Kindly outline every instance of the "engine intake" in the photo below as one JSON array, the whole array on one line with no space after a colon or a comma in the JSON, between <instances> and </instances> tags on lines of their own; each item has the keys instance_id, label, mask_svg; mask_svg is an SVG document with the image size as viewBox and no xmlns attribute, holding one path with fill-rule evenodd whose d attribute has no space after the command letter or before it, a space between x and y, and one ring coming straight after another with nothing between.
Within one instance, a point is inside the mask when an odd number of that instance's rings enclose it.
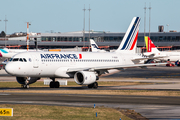
<instances>
[{"instance_id":1,"label":"engine intake","mask_svg":"<svg viewBox=\"0 0 180 120\"><path fill-rule=\"evenodd\" d=\"M88 85L94 83L97 79L98 81L98 78L94 72L84 71L78 71L80 72L76 72L74 76L74 79L77 84L82 85Z\"/></svg>"}]
</instances>

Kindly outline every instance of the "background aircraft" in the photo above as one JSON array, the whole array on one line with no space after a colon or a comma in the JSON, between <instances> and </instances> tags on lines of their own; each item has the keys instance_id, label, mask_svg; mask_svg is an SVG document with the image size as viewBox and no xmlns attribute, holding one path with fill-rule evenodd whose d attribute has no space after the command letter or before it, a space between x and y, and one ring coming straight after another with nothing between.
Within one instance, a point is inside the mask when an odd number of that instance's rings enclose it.
<instances>
[{"instance_id":1,"label":"background aircraft","mask_svg":"<svg viewBox=\"0 0 180 120\"><path fill-rule=\"evenodd\" d=\"M160 60L169 61L177 61L178 60L179 62L180 58L180 52L174 51L159 51L151 40L148 36L145 36L145 40L147 52L144 53L144 55L158 57L159 57L161 58L157 58ZM162 57L160 56L164 56Z\"/></svg>"},{"instance_id":2,"label":"background aircraft","mask_svg":"<svg viewBox=\"0 0 180 120\"><path fill-rule=\"evenodd\" d=\"M92 52L108 52L104 50L102 50L100 49L93 39L90 39L91 48Z\"/></svg>"},{"instance_id":3,"label":"background aircraft","mask_svg":"<svg viewBox=\"0 0 180 120\"><path fill-rule=\"evenodd\" d=\"M10 58L14 55L21 52L25 52L28 50L26 49L13 49L3 48L5 49L0 49L0 57L9 58ZM36 51L36 49L30 49L27 51ZM39 49L38 51L40 51Z\"/></svg>"}]
</instances>

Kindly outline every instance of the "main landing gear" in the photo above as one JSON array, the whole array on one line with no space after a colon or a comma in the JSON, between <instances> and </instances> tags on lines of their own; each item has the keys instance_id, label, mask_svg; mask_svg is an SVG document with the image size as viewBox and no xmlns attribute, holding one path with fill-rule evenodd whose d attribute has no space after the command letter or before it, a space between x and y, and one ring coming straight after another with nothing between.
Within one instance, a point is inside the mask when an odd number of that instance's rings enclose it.
<instances>
[{"instance_id":1,"label":"main landing gear","mask_svg":"<svg viewBox=\"0 0 180 120\"><path fill-rule=\"evenodd\" d=\"M93 83L89 85L88 84L88 88L96 88L94 89L98 88L98 83L96 82L94 83Z\"/></svg>"},{"instance_id":2,"label":"main landing gear","mask_svg":"<svg viewBox=\"0 0 180 120\"><path fill-rule=\"evenodd\" d=\"M59 88L60 85L58 81L55 81L55 78L51 78L52 80L49 85L51 89L52 88Z\"/></svg>"}]
</instances>

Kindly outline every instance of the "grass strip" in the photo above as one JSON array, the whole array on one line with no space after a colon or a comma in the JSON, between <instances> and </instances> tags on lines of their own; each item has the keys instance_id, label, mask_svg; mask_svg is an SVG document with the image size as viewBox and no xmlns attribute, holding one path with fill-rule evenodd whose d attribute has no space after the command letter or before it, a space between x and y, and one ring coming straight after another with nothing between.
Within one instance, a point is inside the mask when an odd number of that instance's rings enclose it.
<instances>
[{"instance_id":1,"label":"grass strip","mask_svg":"<svg viewBox=\"0 0 180 120\"><path fill-rule=\"evenodd\" d=\"M99 86L120 86L135 85L143 85L152 84L154 83L150 83L134 82L126 82L110 81L102 81L98 82ZM17 82L0 82L0 88L10 88L21 87L21 85ZM44 85L44 82L40 81L35 82L34 84L30 84L30 87L49 87L48 85ZM68 81L68 85L67 86L63 85L61 86L65 87L78 86L79 86L81 85L77 85L74 81Z\"/></svg>"},{"instance_id":2,"label":"grass strip","mask_svg":"<svg viewBox=\"0 0 180 120\"><path fill-rule=\"evenodd\" d=\"M100 90L92 89L74 90L76 89L70 90L63 90L60 88L49 88L49 86L45 86L42 81L38 81L30 86L30 89L18 89L16 88L20 88L20 84L16 82L0 82L0 88L5 88L4 90L0 90L0 93L8 92L9 93L13 93L11 92L18 93L49 93L66 94L94 94L111 95L137 95L154 96L180 96L180 91L169 91L147 90ZM116 82L112 81L114 82L99 82L99 85L110 86L117 86L121 84L122 86L125 85L135 85L140 84L142 85L147 83L131 82ZM68 85L66 86L61 86L64 87L68 87L75 86L79 87L80 86L75 84L77 83L73 82L68 82ZM48 89L46 90L32 90L31 87L35 87L39 88L44 87ZM10 88L12 89L7 89Z\"/></svg>"},{"instance_id":3,"label":"grass strip","mask_svg":"<svg viewBox=\"0 0 180 120\"><path fill-rule=\"evenodd\" d=\"M115 109L111 108L98 107L94 108L75 107L57 106L38 105L26 105L18 104L14 105L10 104L1 104L0 107L3 108L13 108L13 117L1 117L0 119L3 120L16 120L14 119L21 120L46 120L44 119L49 120L95 120L93 119L102 120L119 120L120 118L123 120L130 120L132 119L128 117L123 114L119 111ZM97 113L97 118L96 115L96 111Z\"/></svg>"}]
</instances>

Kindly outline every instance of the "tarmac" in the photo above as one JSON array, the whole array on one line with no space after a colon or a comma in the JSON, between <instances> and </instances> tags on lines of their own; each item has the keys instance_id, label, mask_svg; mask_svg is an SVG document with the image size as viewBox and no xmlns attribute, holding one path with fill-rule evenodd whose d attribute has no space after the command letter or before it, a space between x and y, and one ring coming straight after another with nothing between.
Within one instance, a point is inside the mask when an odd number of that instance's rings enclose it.
<instances>
[{"instance_id":1,"label":"tarmac","mask_svg":"<svg viewBox=\"0 0 180 120\"><path fill-rule=\"evenodd\" d=\"M36 104L51 105L72 106L87 107L91 107L95 104L97 106L101 106L117 108L126 109L132 109L139 113L145 117L151 120L175 120L180 119L180 97L176 96L172 97L172 96L167 97L163 96L140 96L134 95L136 96L122 95L97 95L93 94L89 95L61 94L48 94L16 93L6 93L5 91L2 93L0 93L0 103L3 104L7 103L14 104ZM161 90L170 91L180 91L180 67L159 67L153 66L155 67L148 67L148 69L134 68L127 69L118 73L109 76L101 77L99 81L112 81L131 82L135 82L152 83L148 85L140 85L118 86L99 86L98 90L156 90L163 91ZM0 82L16 81L14 76L7 75L4 70L0 70ZM61 87L56 90L81 90L88 89L87 87L83 87ZM49 88L38 88L42 90L52 90ZM31 88L28 90L38 90L35 88ZM75 81L72 79L66 79L69 81ZM48 78L42 78L41 81L42 81ZM15 88L21 90L20 88ZM1 90L4 88L0 88Z\"/></svg>"}]
</instances>

